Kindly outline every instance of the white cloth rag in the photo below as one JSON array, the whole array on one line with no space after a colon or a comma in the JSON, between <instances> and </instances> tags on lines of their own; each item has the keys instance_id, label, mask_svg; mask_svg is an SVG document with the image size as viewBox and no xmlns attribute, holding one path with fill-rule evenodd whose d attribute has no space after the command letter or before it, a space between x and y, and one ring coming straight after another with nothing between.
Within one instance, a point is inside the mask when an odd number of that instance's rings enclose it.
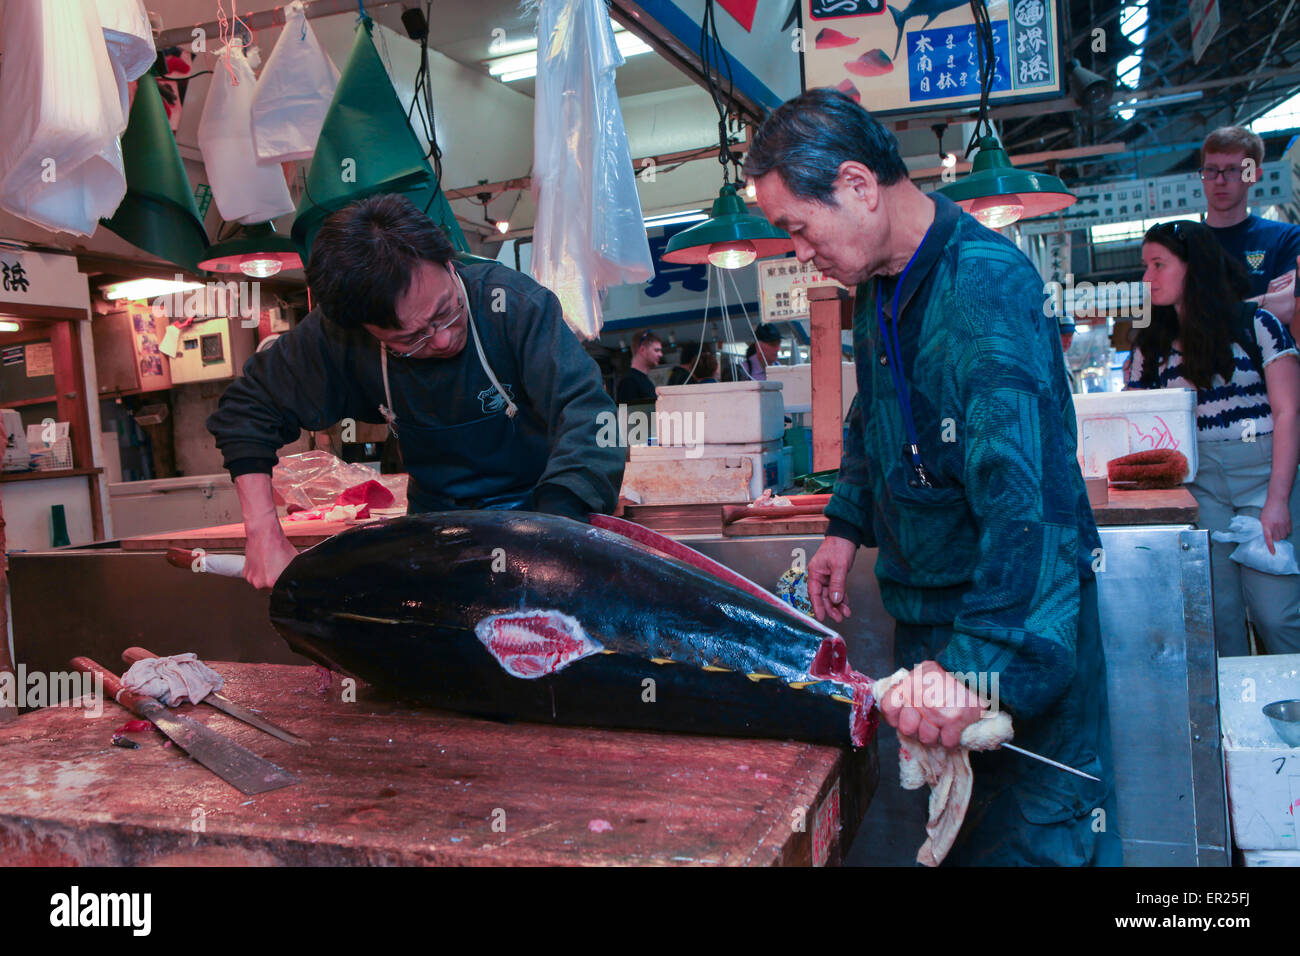
<instances>
[{"instance_id":1,"label":"white cloth rag","mask_svg":"<svg viewBox=\"0 0 1300 956\"><path fill-rule=\"evenodd\" d=\"M938 866L950 850L960 829L968 808L973 779L968 752L991 750L1012 739L1013 731L1010 716L1001 710L978 719L963 730L958 747L949 750L940 744L924 745L914 738L899 734L899 756L900 784L904 789L915 790L926 784L930 787L929 812L926 828L927 838L917 853L917 861L923 865ZM871 691L875 701L882 701L886 692L912 674L905 668L874 683Z\"/></svg>"},{"instance_id":2,"label":"white cloth rag","mask_svg":"<svg viewBox=\"0 0 1300 956\"><path fill-rule=\"evenodd\" d=\"M125 689L157 699L169 708L187 702L199 703L209 694L220 690L224 683L224 678L197 658L193 652L171 656L145 659L135 662L123 676L122 683Z\"/></svg>"}]
</instances>

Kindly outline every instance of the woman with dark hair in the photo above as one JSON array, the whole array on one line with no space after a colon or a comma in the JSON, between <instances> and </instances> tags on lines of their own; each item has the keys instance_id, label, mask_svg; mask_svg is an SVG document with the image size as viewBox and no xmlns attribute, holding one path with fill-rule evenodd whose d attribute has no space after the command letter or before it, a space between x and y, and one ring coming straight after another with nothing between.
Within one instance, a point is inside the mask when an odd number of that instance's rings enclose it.
<instances>
[{"instance_id":1,"label":"woman with dark hair","mask_svg":"<svg viewBox=\"0 0 1300 956\"><path fill-rule=\"evenodd\" d=\"M1227 530L1233 516L1248 515L1260 519L1267 548L1274 553L1276 541L1296 542L1292 518L1300 514L1300 486L1295 482L1300 455L1300 365L1294 340L1278 318L1251 302L1242 302L1238 279L1209 227L1188 220L1153 226L1145 235L1142 253L1151 312L1150 325L1138 332L1126 384L1130 388L1191 388L1197 392L1198 471L1189 488L1199 504L1199 527L1212 531ZM1229 560L1235 544L1211 542L1216 641L1220 655L1237 656L1249 653L1245 627L1246 608L1268 653L1300 653L1300 576L1267 574Z\"/></svg>"}]
</instances>

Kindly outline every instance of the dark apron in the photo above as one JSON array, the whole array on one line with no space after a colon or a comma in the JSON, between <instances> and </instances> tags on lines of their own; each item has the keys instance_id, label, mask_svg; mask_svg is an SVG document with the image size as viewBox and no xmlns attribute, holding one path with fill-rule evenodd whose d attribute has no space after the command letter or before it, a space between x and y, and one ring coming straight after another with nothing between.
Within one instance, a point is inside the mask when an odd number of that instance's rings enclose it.
<instances>
[{"instance_id":1,"label":"dark apron","mask_svg":"<svg viewBox=\"0 0 1300 956\"><path fill-rule=\"evenodd\" d=\"M1105 664L1101 643L1095 580L1081 582L1076 678L1050 711L1033 720L1014 720L1015 744L1101 778L1101 783L1085 780L1008 751L971 752L973 786L967 816L944 866L1121 866L1122 854L1115 795ZM895 663L910 668L939 654L951 638L952 627L897 624Z\"/></svg>"},{"instance_id":2,"label":"dark apron","mask_svg":"<svg viewBox=\"0 0 1300 956\"><path fill-rule=\"evenodd\" d=\"M536 480L544 468L549 452L546 435L529 428L521 428L517 416L508 413L515 406L503 391L498 396L502 409L472 421L449 426L436 426L418 422L413 409L405 409L400 421L388 405L381 407L392 436L397 438L402 463L408 474L408 513L453 510L528 510L534 507L533 493ZM495 375L487 363L469 305L469 297L465 295L467 318L481 366L496 388ZM387 357L381 344L381 364L385 393L391 407L387 375Z\"/></svg>"}]
</instances>

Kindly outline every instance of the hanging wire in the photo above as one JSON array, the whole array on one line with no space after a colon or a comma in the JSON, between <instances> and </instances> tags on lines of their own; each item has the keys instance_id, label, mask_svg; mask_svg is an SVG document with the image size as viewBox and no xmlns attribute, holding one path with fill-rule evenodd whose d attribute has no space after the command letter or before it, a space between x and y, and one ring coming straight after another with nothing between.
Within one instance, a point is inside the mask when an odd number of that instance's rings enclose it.
<instances>
[{"instance_id":1,"label":"hanging wire","mask_svg":"<svg viewBox=\"0 0 1300 956\"><path fill-rule=\"evenodd\" d=\"M440 187L443 173L442 164L442 151L437 141L432 95L429 77L428 54L428 25L431 14L432 0L425 0L425 32L420 41L420 63L415 77L412 101L406 117L410 125L414 114L418 114L420 127L429 146L424 158L433 160L435 193ZM429 200L431 206L433 197Z\"/></svg>"},{"instance_id":2,"label":"hanging wire","mask_svg":"<svg viewBox=\"0 0 1300 956\"><path fill-rule=\"evenodd\" d=\"M734 101L734 84L730 58L726 55L718 35L714 0L706 0L701 29L700 58L708 91L718 114L718 127L719 137L718 160L722 166L724 186L730 182L728 167L732 160L727 127L726 105ZM714 79L715 70L721 76L721 69L724 65L727 79L725 98Z\"/></svg>"},{"instance_id":3,"label":"hanging wire","mask_svg":"<svg viewBox=\"0 0 1300 956\"><path fill-rule=\"evenodd\" d=\"M970 0L970 6L975 25L976 40L981 84L981 89L978 116L966 152L968 156L973 152L983 135L994 136L995 132L988 115L990 96L993 84L995 59L993 33L991 22L984 0Z\"/></svg>"}]
</instances>

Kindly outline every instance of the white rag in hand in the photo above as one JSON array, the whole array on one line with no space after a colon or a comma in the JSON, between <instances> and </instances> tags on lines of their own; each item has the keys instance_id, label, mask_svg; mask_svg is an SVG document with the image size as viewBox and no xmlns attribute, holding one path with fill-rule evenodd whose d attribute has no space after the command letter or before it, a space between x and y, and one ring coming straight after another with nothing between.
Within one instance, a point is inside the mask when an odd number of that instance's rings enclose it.
<instances>
[{"instance_id":1,"label":"white rag in hand","mask_svg":"<svg viewBox=\"0 0 1300 956\"><path fill-rule=\"evenodd\" d=\"M197 658L194 652L166 657L143 659L133 664L123 676L122 683L125 689L156 699L170 708L187 701L198 703L209 694L220 690L224 683L224 678Z\"/></svg>"},{"instance_id":2,"label":"white rag in hand","mask_svg":"<svg viewBox=\"0 0 1300 956\"><path fill-rule=\"evenodd\" d=\"M950 851L966 814L973 782L969 759L970 750L991 750L1012 739L1013 731L1010 716L1001 710L994 714L977 720L963 730L958 747L949 750L940 744L923 745L917 739L899 734L900 785L905 789L913 790L927 784L930 788L929 814L926 826L927 838L917 853L917 862L929 866L938 866ZM911 671L905 668L874 683L871 691L875 701L883 701L885 693L910 675Z\"/></svg>"}]
</instances>

